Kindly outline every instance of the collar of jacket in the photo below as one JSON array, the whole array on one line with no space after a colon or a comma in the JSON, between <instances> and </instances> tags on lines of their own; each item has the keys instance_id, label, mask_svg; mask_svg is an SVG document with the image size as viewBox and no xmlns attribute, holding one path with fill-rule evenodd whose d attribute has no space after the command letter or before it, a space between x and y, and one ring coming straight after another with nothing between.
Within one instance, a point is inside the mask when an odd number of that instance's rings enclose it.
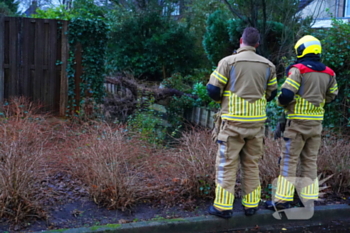
<instances>
[{"instance_id":1,"label":"collar of jacket","mask_svg":"<svg viewBox=\"0 0 350 233\"><path fill-rule=\"evenodd\" d=\"M256 52L256 48L251 46L245 46L240 48L237 50L237 54L238 53L246 51L251 51Z\"/></svg>"}]
</instances>

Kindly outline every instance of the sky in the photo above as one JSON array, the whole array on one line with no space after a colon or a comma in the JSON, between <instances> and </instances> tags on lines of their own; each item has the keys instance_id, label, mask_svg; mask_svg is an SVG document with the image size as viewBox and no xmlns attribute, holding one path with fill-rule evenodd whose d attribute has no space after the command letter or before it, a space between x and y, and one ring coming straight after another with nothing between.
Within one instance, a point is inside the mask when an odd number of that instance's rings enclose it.
<instances>
[{"instance_id":1,"label":"sky","mask_svg":"<svg viewBox=\"0 0 350 233\"><path fill-rule=\"evenodd\" d=\"M19 1L19 10L20 12L24 12L31 4L32 0L17 0L18 3ZM52 3L47 5L48 6L58 6L60 2L59 0L36 0L39 2L48 2Z\"/></svg>"},{"instance_id":2,"label":"sky","mask_svg":"<svg viewBox=\"0 0 350 233\"><path fill-rule=\"evenodd\" d=\"M29 6L32 0L17 0L18 3L19 1L19 10L20 12L24 12ZM50 0L52 3L52 5L58 5L59 3L59 1L57 0Z\"/></svg>"}]
</instances>

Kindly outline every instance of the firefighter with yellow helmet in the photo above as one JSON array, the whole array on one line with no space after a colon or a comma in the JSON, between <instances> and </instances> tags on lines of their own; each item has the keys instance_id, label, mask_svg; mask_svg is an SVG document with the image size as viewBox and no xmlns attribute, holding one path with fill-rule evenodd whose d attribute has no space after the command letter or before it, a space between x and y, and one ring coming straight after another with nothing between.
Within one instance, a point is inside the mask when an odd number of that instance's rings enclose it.
<instances>
[{"instance_id":1,"label":"firefighter with yellow helmet","mask_svg":"<svg viewBox=\"0 0 350 233\"><path fill-rule=\"evenodd\" d=\"M287 68L287 78L281 88L281 93L278 97L278 104L284 107L287 120L285 126L283 135L282 154L280 164L280 174L277 180L276 192L273 201L266 202L266 207L273 210L290 208L292 203L295 189L292 178L296 178L296 173L298 161L300 158L301 177L310 179L310 184L303 184L299 193L299 197L306 201L312 201L318 199L319 193L319 188L317 176L317 157L321 142L322 123L324 115L324 105L333 101L338 93L338 89L334 71L319 61L322 50L320 41L316 38L310 35L306 35L297 41L294 48L297 56L297 61Z\"/></svg>"}]
</instances>

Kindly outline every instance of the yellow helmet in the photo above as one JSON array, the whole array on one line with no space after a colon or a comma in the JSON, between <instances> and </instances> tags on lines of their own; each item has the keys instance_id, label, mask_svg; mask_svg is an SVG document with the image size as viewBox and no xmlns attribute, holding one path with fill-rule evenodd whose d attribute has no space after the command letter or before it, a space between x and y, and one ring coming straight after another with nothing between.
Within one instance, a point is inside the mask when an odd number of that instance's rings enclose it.
<instances>
[{"instance_id":1,"label":"yellow helmet","mask_svg":"<svg viewBox=\"0 0 350 233\"><path fill-rule=\"evenodd\" d=\"M322 50L321 44L319 40L316 38L310 35L307 35L298 40L294 47L297 57L300 58L306 55L307 54L321 54Z\"/></svg>"}]
</instances>

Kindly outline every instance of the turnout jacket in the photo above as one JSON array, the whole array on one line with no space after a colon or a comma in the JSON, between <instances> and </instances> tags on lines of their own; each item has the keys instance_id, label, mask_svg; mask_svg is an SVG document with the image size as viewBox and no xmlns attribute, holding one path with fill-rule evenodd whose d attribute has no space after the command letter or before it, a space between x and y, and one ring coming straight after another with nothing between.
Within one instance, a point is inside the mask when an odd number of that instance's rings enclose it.
<instances>
[{"instance_id":1,"label":"turnout jacket","mask_svg":"<svg viewBox=\"0 0 350 233\"><path fill-rule=\"evenodd\" d=\"M322 71L316 71L303 64L295 64L290 69L286 80L282 86L282 95L285 91L286 88L291 93L295 95L291 102L284 106L287 114L288 119L312 121L317 121L322 122L324 114L324 105L334 100L338 93L338 88L335 76L336 76L334 71L328 67ZM283 106L282 100L280 94L279 99L279 104Z\"/></svg>"},{"instance_id":2,"label":"turnout jacket","mask_svg":"<svg viewBox=\"0 0 350 233\"><path fill-rule=\"evenodd\" d=\"M236 54L223 58L219 63L217 68L211 75L207 87L209 96L216 101L221 103L221 118L232 122L243 127L257 127L263 125L266 119L266 103L274 98L276 94L277 81L276 77L275 66L267 59L257 54L255 48L250 46L246 46L239 49Z\"/></svg>"}]
</instances>

